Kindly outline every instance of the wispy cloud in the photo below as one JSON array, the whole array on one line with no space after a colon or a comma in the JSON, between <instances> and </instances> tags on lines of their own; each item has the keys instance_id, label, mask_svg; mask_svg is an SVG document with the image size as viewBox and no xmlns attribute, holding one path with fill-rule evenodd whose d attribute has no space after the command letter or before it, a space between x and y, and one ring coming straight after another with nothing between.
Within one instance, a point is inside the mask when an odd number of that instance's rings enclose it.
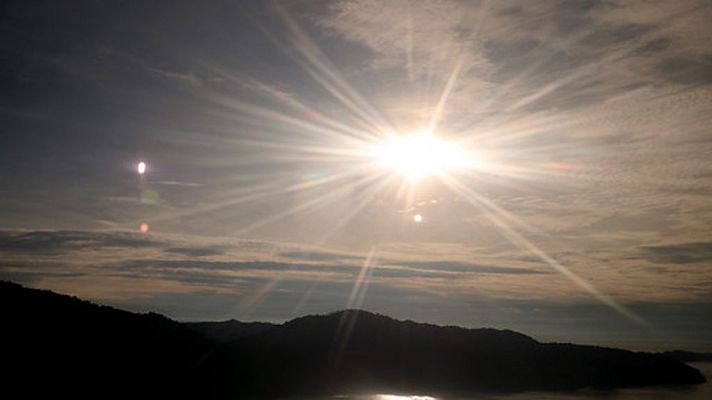
<instances>
[{"instance_id":1,"label":"wispy cloud","mask_svg":"<svg viewBox=\"0 0 712 400\"><path fill-rule=\"evenodd\" d=\"M32 253L36 254L49 253L65 253L72 251L105 247L122 248L158 248L163 247L167 244L141 234L132 232L113 232L65 230L54 231L46 230L44 231L0 231L0 250L10 253Z\"/></svg>"},{"instance_id":2,"label":"wispy cloud","mask_svg":"<svg viewBox=\"0 0 712 400\"><path fill-rule=\"evenodd\" d=\"M669 264L707 263L712 261L712 242L693 242L689 243L682 243L663 245L659 245L641 246L642 253L641 257L654 263Z\"/></svg>"}]
</instances>

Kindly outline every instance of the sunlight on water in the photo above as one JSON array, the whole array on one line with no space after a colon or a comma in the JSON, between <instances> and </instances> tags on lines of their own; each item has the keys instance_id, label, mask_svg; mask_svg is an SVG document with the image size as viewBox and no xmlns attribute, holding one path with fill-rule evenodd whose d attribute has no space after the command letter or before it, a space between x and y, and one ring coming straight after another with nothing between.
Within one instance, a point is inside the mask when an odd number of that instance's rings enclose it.
<instances>
[{"instance_id":1,"label":"sunlight on water","mask_svg":"<svg viewBox=\"0 0 712 400\"><path fill-rule=\"evenodd\" d=\"M415 395L411 396L380 394L373 397L373 400L437 400L436 398L428 396L421 396Z\"/></svg>"},{"instance_id":2,"label":"sunlight on water","mask_svg":"<svg viewBox=\"0 0 712 400\"><path fill-rule=\"evenodd\" d=\"M430 395L416 394L399 394L347 395L313 398L315 397L293 398L289 400L432 400L708 400L712 398L712 363L689 363L694 367L701 371L709 381L705 384L673 387L654 387L608 391L601 391L587 390L571 393L533 392L528 392L513 394L478 394L467 396L438 395L434 397Z\"/></svg>"}]
</instances>

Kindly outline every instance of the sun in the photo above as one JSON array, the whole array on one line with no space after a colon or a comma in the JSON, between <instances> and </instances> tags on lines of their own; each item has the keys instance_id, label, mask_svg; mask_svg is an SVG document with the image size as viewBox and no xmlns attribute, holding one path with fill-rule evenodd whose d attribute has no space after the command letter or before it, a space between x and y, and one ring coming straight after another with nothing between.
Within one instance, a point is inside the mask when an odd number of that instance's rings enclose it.
<instances>
[{"instance_id":1,"label":"sun","mask_svg":"<svg viewBox=\"0 0 712 400\"><path fill-rule=\"evenodd\" d=\"M458 170L472 167L475 163L475 158L472 152L461 150L453 143L444 140L430 133L417 133L408 135L395 136L376 146L373 150L373 155L377 163L381 167L392 170L402 175L409 180L414 181L430 176L448 174Z\"/></svg>"}]
</instances>

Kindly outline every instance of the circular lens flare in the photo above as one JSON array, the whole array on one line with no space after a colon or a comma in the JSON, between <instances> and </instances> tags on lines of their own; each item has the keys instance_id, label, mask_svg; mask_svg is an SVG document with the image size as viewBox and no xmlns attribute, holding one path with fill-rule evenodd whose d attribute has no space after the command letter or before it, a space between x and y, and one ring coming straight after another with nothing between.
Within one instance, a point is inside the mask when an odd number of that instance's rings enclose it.
<instances>
[{"instance_id":1,"label":"circular lens flare","mask_svg":"<svg viewBox=\"0 0 712 400\"><path fill-rule=\"evenodd\" d=\"M415 214L413 218L414 222L419 223L421 223L423 220L423 218L421 214Z\"/></svg>"},{"instance_id":2,"label":"circular lens flare","mask_svg":"<svg viewBox=\"0 0 712 400\"><path fill-rule=\"evenodd\" d=\"M137 170L138 174L142 175L145 174L147 167L146 163L142 161L140 162L139 162L137 166Z\"/></svg>"}]
</instances>

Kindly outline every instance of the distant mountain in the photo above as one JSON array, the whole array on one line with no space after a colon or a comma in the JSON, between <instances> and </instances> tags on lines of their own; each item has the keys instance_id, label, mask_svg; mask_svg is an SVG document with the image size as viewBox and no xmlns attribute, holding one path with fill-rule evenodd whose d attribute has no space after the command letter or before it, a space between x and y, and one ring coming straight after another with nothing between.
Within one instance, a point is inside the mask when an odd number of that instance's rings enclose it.
<instances>
[{"instance_id":1,"label":"distant mountain","mask_svg":"<svg viewBox=\"0 0 712 400\"><path fill-rule=\"evenodd\" d=\"M231 321L212 323L179 323L156 314L135 314L44 291L24 288L12 283L0 282L0 310L3 323L1 342L4 390L28 398L56 396L74 398L119 397L202 398L221 399L275 397L284 395L400 391L467 393L480 391L573 390L589 387L608 388L669 384L692 384L704 382L704 377L695 369L665 355L568 344L544 344L522 334L506 330L445 327L399 320L359 310L348 310L327 315L302 317L280 325Z\"/></svg>"},{"instance_id":2,"label":"distant mountain","mask_svg":"<svg viewBox=\"0 0 712 400\"><path fill-rule=\"evenodd\" d=\"M208 338L217 342L224 343L232 341L248 336L265 332L279 325L261 322L243 322L232 319L231 320L215 322L184 322L183 325L193 330L202 334Z\"/></svg>"},{"instance_id":3,"label":"distant mountain","mask_svg":"<svg viewBox=\"0 0 712 400\"><path fill-rule=\"evenodd\" d=\"M705 382L704 377L695 369L665 356L589 346L566 344L544 344L522 334L506 330L443 327L406 321L398 321L385 316L357 310L348 310L324 316L308 316L293 320L259 335L249 336L225 345L201 366L198 372L206 387L237 396L253 393L268 393L276 396L293 393L410 391L446 393L464 393L480 391L573 390L589 387L612 388L668 384L691 384Z\"/></svg>"}]
</instances>

